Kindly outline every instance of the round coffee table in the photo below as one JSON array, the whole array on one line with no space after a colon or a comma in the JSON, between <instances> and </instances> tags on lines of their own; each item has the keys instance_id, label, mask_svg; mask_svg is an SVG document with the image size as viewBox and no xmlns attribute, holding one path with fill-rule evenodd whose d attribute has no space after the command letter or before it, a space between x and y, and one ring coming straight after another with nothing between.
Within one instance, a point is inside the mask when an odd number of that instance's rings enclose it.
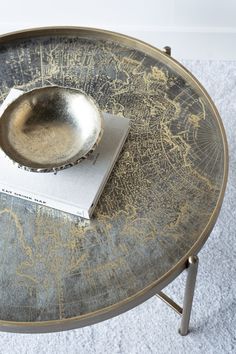
<instances>
[{"instance_id":1,"label":"round coffee table","mask_svg":"<svg viewBox=\"0 0 236 354\"><path fill-rule=\"evenodd\" d=\"M181 334L187 333L197 268L197 254L208 237L215 223L221 206L226 184L228 163L227 144L223 126L217 110L207 93L195 78L182 66L170 57L169 49L161 51L145 43L119 34L88 28L43 28L0 36L0 100L4 99L12 87L26 90L47 85L58 85L81 88L96 99L102 110L131 118L131 131L118 161L100 199L92 220L87 220L2 194L0 194L0 225L1 229L0 250L0 328L7 331L26 332L46 332L81 327L112 317L137 305L157 293L178 312L182 314ZM161 292L164 287L187 267L189 268L183 309Z\"/></svg>"}]
</instances>

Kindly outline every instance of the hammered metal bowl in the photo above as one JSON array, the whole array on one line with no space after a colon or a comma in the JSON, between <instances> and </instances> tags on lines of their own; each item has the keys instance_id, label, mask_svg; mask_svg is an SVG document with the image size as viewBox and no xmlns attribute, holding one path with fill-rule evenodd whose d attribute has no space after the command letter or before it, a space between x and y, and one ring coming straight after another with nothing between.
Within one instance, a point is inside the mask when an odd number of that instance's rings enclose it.
<instances>
[{"instance_id":1,"label":"hammered metal bowl","mask_svg":"<svg viewBox=\"0 0 236 354\"><path fill-rule=\"evenodd\" d=\"M5 154L20 167L32 172L53 172L73 166L86 157L97 145L103 133L103 117L94 100L84 92L80 90L65 87L53 86L38 88L21 95L8 106L4 112L0 120L0 145Z\"/></svg>"}]
</instances>

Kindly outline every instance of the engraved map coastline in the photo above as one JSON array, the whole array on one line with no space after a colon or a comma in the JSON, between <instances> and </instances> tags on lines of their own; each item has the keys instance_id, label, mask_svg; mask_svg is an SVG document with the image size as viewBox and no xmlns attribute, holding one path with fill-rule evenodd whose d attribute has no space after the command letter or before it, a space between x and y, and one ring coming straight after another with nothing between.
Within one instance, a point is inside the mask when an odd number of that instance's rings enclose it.
<instances>
[{"instance_id":1,"label":"engraved map coastline","mask_svg":"<svg viewBox=\"0 0 236 354\"><path fill-rule=\"evenodd\" d=\"M207 223L217 203L223 179L224 148L219 124L209 107L208 103L201 93L162 61L147 55L143 52L109 40L83 38L70 35L23 39L0 45L0 101L4 100L11 87L26 90L47 85L59 85L83 89L97 101L101 109L114 114L131 118L132 122L130 134L119 159L100 199L93 218L89 221L25 201L0 194L0 224L1 228L0 249L0 320L34 322L69 318L99 310L128 298L158 279L175 265L186 253L197 240Z\"/></svg>"}]
</instances>

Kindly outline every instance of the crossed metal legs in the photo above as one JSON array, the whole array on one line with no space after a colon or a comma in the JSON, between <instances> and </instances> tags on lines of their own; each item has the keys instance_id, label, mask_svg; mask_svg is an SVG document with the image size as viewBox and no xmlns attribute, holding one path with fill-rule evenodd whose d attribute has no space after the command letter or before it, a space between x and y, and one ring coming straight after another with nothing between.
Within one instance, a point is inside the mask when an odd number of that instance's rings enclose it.
<instances>
[{"instance_id":1,"label":"crossed metal legs","mask_svg":"<svg viewBox=\"0 0 236 354\"><path fill-rule=\"evenodd\" d=\"M184 336L188 334L189 328L189 324L191 312L194 293L197 273L198 265L198 257L196 256L190 256L187 263L186 267L188 272L186 281L184 298L183 305L183 309L170 298L165 294L161 292L156 295L161 299L180 315L181 315L181 322L179 330L179 333Z\"/></svg>"}]
</instances>

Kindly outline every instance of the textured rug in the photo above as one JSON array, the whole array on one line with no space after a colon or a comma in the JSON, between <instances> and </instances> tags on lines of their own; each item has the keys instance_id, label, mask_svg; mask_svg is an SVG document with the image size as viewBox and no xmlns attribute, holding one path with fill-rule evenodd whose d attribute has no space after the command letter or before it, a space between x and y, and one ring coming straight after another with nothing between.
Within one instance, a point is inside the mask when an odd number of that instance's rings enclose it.
<instances>
[{"instance_id":1,"label":"textured rug","mask_svg":"<svg viewBox=\"0 0 236 354\"><path fill-rule=\"evenodd\" d=\"M51 353L78 353L82 354L103 353L116 354L174 353L212 353L216 354L231 353L236 353L236 196L236 62L183 61L184 65L196 76L205 87L214 101L220 113L227 133L230 157L230 167L228 185L222 209L216 225L210 237L199 255L200 261L191 322L191 333L185 337L181 337L177 332L180 318L171 309L155 297L134 309L110 320L86 328L65 332L39 335L0 333L0 353L18 353ZM166 292L181 303L184 287L185 274L184 273L167 288Z\"/></svg>"}]
</instances>

